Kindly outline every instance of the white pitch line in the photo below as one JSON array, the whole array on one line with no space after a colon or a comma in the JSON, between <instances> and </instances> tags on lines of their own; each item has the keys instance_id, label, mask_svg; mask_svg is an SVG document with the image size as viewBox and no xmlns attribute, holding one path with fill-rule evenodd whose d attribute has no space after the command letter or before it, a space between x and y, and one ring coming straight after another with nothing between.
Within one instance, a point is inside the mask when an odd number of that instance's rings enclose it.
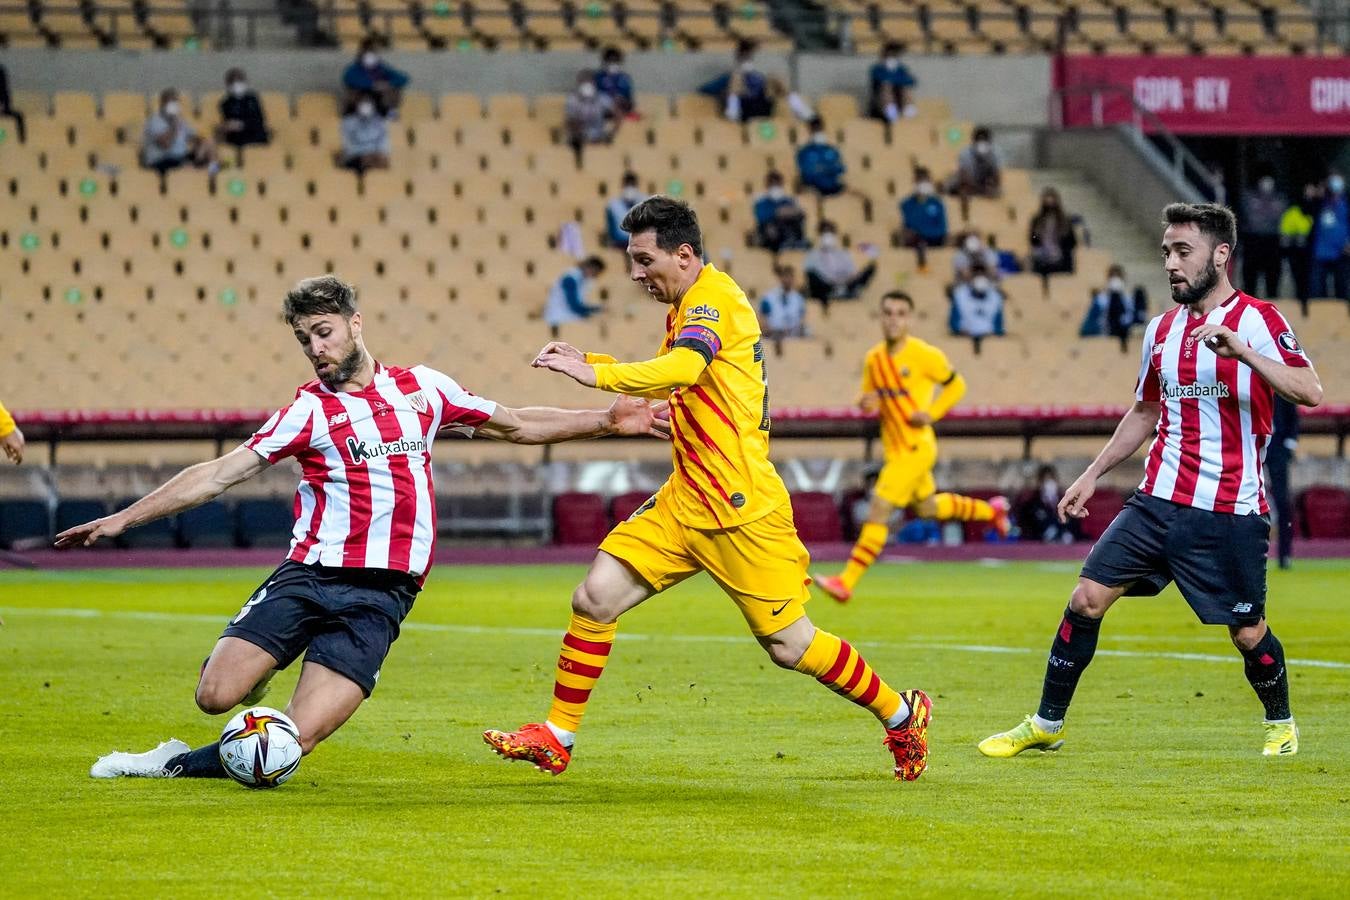
<instances>
[{"instance_id":1,"label":"white pitch line","mask_svg":"<svg viewBox=\"0 0 1350 900\"><path fill-rule=\"evenodd\" d=\"M27 615L85 619L110 618L150 621L204 622L224 624L228 617L203 614L74 608L0 607L0 615L22 616ZM925 641L892 642L884 641L859 641L859 645L890 649L916 649L988 654L1043 654L1043 649L1035 648ZM562 629L405 622L401 627L406 630L461 634L502 635L533 637L558 637ZM1235 654L1224 655L1203 653L1098 649L1096 655L1138 659L1160 659L1231 664L1240 658ZM663 635L621 632L616 637L625 641L665 640L680 642L741 644L750 640L745 636L670 634ZM1350 662L1312 659L1288 659L1289 665L1350 671Z\"/></svg>"}]
</instances>

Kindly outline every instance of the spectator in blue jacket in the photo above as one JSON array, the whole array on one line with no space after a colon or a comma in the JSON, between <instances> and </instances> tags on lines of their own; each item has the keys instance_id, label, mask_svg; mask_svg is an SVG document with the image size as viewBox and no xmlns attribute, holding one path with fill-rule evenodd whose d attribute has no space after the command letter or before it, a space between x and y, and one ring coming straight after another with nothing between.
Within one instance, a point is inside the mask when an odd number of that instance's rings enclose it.
<instances>
[{"instance_id":1,"label":"spectator in blue jacket","mask_svg":"<svg viewBox=\"0 0 1350 900\"><path fill-rule=\"evenodd\" d=\"M846 168L839 150L830 143L822 119L817 116L810 121L811 137L798 151L796 157L801 183L825 196L832 196L843 192L845 186L842 178Z\"/></svg>"},{"instance_id":2,"label":"spectator in blue jacket","mask_svg":"<svg viewBox=\"0 0 1350 900\"><path fill-rule=\"evenodd\" d=\"M1325 197L1315 219L1311 242L1312 256L1309 280L1311 297L1332 296L1342 299L1350 299L1350 210L1347 206L1345 178L1339 173L1333 172L1327 180ZM1328 274L1332 280L1332 293L1325 291Z\"/></svg>"},{"instance_id":3,"label":"spectator in blue jacket","mask_svg":"<svg viewBox=\"0 0 1350 900\"><path fill-rule=\"evenodd\" d=\"M804 213L796 199L786 191L783 175L776 171L770 171L766 177L766 191L755 200L753 207L756 224L756 244L776 253L783 249L803 249L810 246L804 237Z\"/></svg>"},{"instance_id":4,"label":"spectator in blue jacket","mask_svg":"<svg viewBox=\"0 0 1350 900\"><path fill-rule=\"evenodd\" d=\"M901 45L896 42L889 42L882 47L880 59L870 69L870 85L869 116L892 123L902 117L913 117L917 111L910 98L910 89L917 85L917 80L901 60Z\"/></svg>"},{"instance_id":5,"label":"spectator in blue jacket","mask_svg":"<svg viewBox=\"0 0 1350 900\"><path fill-rule=\"evenodd\" d=\"M617 115L626 117L635 115L634 91L631 77L623 68L624 56L621 50L611 45L602 52L601 67L595 74L595 85L600 94L608 96Z\"/></svg>"},{"instance_id":6,"label":"spectator in blue jacket","mask_svg":"<svg viewBox=\"0 0 1350 900\"><path fill-rule=\"evenodd\" d=\"M1004 335L1004 296L983 265L976 265L969 280L958 282L950 291L950 304L949 327L952 334L972 337L975 352L979 354L983 337Z\"/></svg>"},{"instance_id":7,"label":"spectator in blue jacket","mask_svg":"<svg viewBox=\"0 0 1350 900\"><path fill-rule=\"evenodd\" d=\"M606 265L601 257L591 256L583 260L580 264L565 271L549 290L543 315L554 337L558 338L560 326L569 322L585 320L595 313L602 311L603 307L589 304L586 297L591 281L604 272Z\"/></svg>"},{"instance_id":8,"label":"spectator in blue jacket","mask_svg":"<svg viewBox=\"0 0 1350 900\"><path fill-rule=\"evenodd\" d=\"M364 94L373 94L382 114L387 116L395 112L401 100L401 91L410 81L408 74L385 63L379 53L380 42L377 38L368 37L361 42L357 57L346 68L343 75L343 84L347 91L347 104L352 105Z\"/></svg>"},{"instance_id":9,"label":"spectator in blue jacket","mask_svg":"<svg viewBox=\"0 0 1350 900\"><path fill-rule=\"evenodd\" d=\"M646 197L639 185L639 179L636 173L629 171L624 174L620 192L606 204L606 242L617 249L626 250L629 236L620 226L629 211Z\"/></svg>"},{"instance_id":10,"label":"spectator in blue jacket","mask_svg":"<svg viewBox=\"0 0 1350 900\"><path fill-rule=\"evenodd\" d=\"M948 225L945 204L937 194L929 169L919 167L915 172L915 190L900 203L901 227L898 236L900 245L915 248L919 269L926 269L926 251L928 247L941 246L948 240Z\"/></svg>"}]
</instances>

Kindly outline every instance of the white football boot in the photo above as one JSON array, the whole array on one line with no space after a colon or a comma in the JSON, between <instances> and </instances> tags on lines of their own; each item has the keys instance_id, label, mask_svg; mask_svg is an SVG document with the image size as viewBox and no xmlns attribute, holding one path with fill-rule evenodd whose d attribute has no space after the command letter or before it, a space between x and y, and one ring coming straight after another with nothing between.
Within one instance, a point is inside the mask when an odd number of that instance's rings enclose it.
<instances>
[{"instance_id":1,"label":"white football boot","mask_svg":"<svg viewBox=\"0 0 1350 900\"><path fill-rule=\"evenodd\" d=\"M94 778L139 777L174 777L178 772L165 770L165 766L173 757L191 750L187 744L177 739L171 739L159 744L156 748L142 753L114 752L101 757L91 766L90 776Z\"/></svg>"}]
</instances>

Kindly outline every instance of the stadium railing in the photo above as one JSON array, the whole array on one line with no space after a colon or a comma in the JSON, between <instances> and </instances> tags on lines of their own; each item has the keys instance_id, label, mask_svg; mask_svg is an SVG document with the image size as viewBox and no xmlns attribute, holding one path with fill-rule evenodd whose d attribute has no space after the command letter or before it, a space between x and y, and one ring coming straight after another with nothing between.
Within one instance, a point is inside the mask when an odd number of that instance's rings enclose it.
<instances>
[{"instance_id":1,"label":"stadium railing","mask_svg":"<svg viewBox=\"0 0 1350 900\"><path fill-rule=\"evenodd\" d=\"M228 442L245 439L272 414L272 410L75 410L19 411L14 414L28 441L48 444L48 464L56 464L59 445L65 442L136 442L214 440L222 451ZM942 438L1021 438L1024 459L1030 459L1036 438L1108 436L1126 410L1115 406L1025 406L976 406L952 411L934 427ZM846 438L865 441L865 457L870 458L879 429L877 417L849 407L785 408L773 412L773 435L780 438ZM1350 405L1325 405L1305 412L1301 422L1302 433L1337 437L1337 455L1343 458L1350 433ZM541 458L547 459L548 446L543 447Z\"/></svg>"}]
</instances>

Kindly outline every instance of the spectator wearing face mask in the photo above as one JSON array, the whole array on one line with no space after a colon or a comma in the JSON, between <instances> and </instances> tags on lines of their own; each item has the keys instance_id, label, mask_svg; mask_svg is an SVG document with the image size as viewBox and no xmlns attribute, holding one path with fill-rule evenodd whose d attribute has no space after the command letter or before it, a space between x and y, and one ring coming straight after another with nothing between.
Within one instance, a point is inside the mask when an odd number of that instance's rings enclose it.
<instances>
[{"instance_id":1,"label":"spectator wearing face mask","mask_svg":"<svg viewBox=\"0 0 1350 900\"><path fill-rule=\"evenodd\" d=\"M340 122L342 147L340 153L340 164L359 173L372 169L385 169L389 167L390 144L387 119L379 112L374 95L367 93L360 96Z\"/></svg>"},{"instance_id":2,"label":"spectator wearing face mask","mask_svg":"<svg viewBox=\"0 0 1350 900\"><path fill-rule=\"evenodd\" d=\"M1309 296L1314 297L1333 296L1340 299L1350 299L1350 211L1347 207L1345 178L1337 171L1326 179L1326 191L1315 219L1311 242L1312 251L1311 258ZM1328 275L1332 283L1332 291L1327 293Z\"/></svg>"},{"instance_id":3,"label":"spectator wearing face mask","mask_svg":"<svg viewBox=\"0 0 1350 900\"><path fill-rule=\"evenodd\" d=\"M609 97L599 92L595 84L595 73L590 70L584 70L577 75L575 90L565 99L565 127L569 144L576 155L579 167L584 146L588 144L607 143L612 139L617 126L614 107Z\"/></svg>"},{"instance_id":4,"label":"spectator wearing face mask","mask_svg":"<svg viewBox=\"0 0 1350 900\"><path fill-rule=\"evenodd\" d=\"M601 66L595 76L595 84L599 93L609 98L616 114L620 116L635 117L635 105L633 84L630 76L623 68L624 56L620 49L611 46L602 51Z\"/></svg>"},{"instance_id":5,"label":"spectator wearing face mask","mask_svg":"<svg viewBox=\"0 0 1350 900\"><path fill-rule=\"evenodd\" d=\"M919 270L927 270L926 248L940 246L946 243L948 236L948 224L945 204L937 194L929 172L925 167L915 170L915 190L900 203L901 227L898 233L898 241L903 246L915 248Z\"/></svg>"},{"instance_id":6,"label":"spectator wearing face mask","mask_svg":"<svg viewBox=\"0 0 1350 900\"><path fill-rule=\"evenodd\" d=\"M973 339L975 352L980 353L982 340L989 336L1002 336L1004 332L1003 316L1004 308L1004 297L993 281L988 270L982 265L977 265L973 270L970 280L957 283L951 290L950 301L949 328L952 334L968 336Z\"/></svg>"},{"instance_id":7,"label":"spectator wearing face mask","mask_svg":"<svg viewBox=\"0 0 1350 900\"><path fill-rule=\"evenodd\" d=\"M1242 230L1239 237L1239 248L1242 252L1242 278L1243 290L1250 295L1274 299L1278 297L1282 262L1280 234L1280 222L1287 205L1287 198L1276 190L1275 177L1264 173L1257 181L1254 189L1244 192L1242 199L1242 214L1239 220Z\"/></svg>"},{"instance_id":8,"label":"spectator wearing face mask","mask_svg":"<svg viewBox=\"0 0 1350 900\"><path fill-rule=\"evenodd\" d=\"M640 188L638 175L631 171L624 174L619 193L606 204L606 240L611 246L626 251L629 234L622 229L621 224L629 211L646 197Z\"/></svg>"},{"instance_id":9,"label":"spectator wearing face mask","mask_svg":"<svg viewBox=\"0 0 1350 900\"><path fill-rule=\"evenodd\" d=\"M711 80L699 88L700 93L717 98L722 106L724 116L730 121L741 122L773 116L777 99L785 94L789 106L798 118L808 122L813 116L811 108L799 94L786 92L780 81L767 75L758 68L755 62L757 44L751 40L743 40L738 43L735 53L733 69Z\"/></svg>"},{"instance_id":10,"label":"spectator wearing face mask","mask_svg":"<svg viewBox=\"0 0 1350 900\"><path fill-rule=\"evenodd\" d=\"M1106 286L1092 296L1088 311L1080 330L1080 337L1107 335L1118 339L1122 353L1129 353L1129 336L1134 327L1147 323L1147 295L1144 289L1138 285L1131 292L1126 284L1123 266L1113 265L1108 269Z\"/></svg>"},{"instance_id":11,"label":"spectator wearing face mask","mask_svg":"<svg viewBox=\"0 0 1350 900\"><path fill-rule=\"evenodd\" d=\"M184 118L178 92L171 88L161 92L159 108L146 122L143 133L141 152L142 164L163 174L185 165L208 167L213 175L218 169L215 147L212 142L199 136L191 124Z\"/></svg>"},{"instance_id":12,"label":"spectator wearing face mask","mask_svg":"<svg viewBox=\"0 0 1350 900\"><path fill-rule=\"evenodd\" d=\"M808 295L827 308L830 301L840 299L855 299L870 282L875 274L876 248L864 244L862 248L870 260L862 270L858 269L849 251L841 246L836 225L829 221L821 221L816 247L806 256L804 263L808 284Z\"/></svg>"},{"instance_id":13,"label":"spectator wearing face mask","mask_svg":"<svg viewBox=\"0 0 1350 900\"><path fill-rule=\"evenodd\" d=\"M961 197L963 208L963 218L968 217L969 197L998 197L1001 192L1001 172L1003 165L1002 154L993 143L989 129L982 126L973 131L971 144L962 150L958 157L958 169L949 181L948 191Z\"/></svg>"},{"instance_id":14,"label":"spectator wearing face mask","mask_svg":"<svg viewBox=\"0 0 1350 900\"><path fill-rule=\"evenodd\" d=\"M971 279L975 266L982 266L988 273L997 273L1000 269L998 252L987 246L978 233L970 230L960 237L957 249L952 258L953 274L957 281L965 281Z\"/></svg>"},{"instance_id":15,"label":"spectator wearing face mask","mask_svg":"<svg viewBox=\"0 0 1350 900\"><path fill-rule=\"evenodd\" d=\"M379 53L380 42L377 38L369 37L362 41L357 56L346 68L343 75L343 83L348 93L347 100L348 105L358 102L361 95L372 94L382 114L395 113L401 100L401 92L409 83L410 79L406 73L387 64Z\"/></svg>"},{"instance_id":16,"label":"spectator wearing face mask","mask_svg":"<svg viewBox=\"0 0 1350 900\"><path fill-rule=\"evenodd\" d=\"M840 151L829 140L823 120L818 116L810 121L810 140L797 151L796 160L801 183L824 196L834 196L844 191L843 176L846 170Z\"/></svg>"},{"instance_id":17,"label":"spectator wearing face mask","mask_svg":"<svg viewBox=\"0 0 1350 900\"><path fill-rule=\"evenodd\" d=\"M217 141L241 148L250 145L267 144L271 137L266 125L264 113L259 97L249 86L243 69L232 68L225 75L226 92L219 103L221 122L217 130Z\"/></svg>"},{"instance_id":18,"label":"spectator wearing face mask","mask_svg":"<svg viewBox=\"0 0 1350 900\"><path fill-rule=\"evenodd\" d=\"M606 269L605 260L595 256L589 256L578 265L565 271L551 287L546 302L544 316L554 338L558 338L560 326L571 322L584 320L603 310L602 306L587 303L587 295L592 284Z\"/></svg>"},{"instance_id":19,"label":"spectator wearing face mask","mask_svg":"<svg viewBox=\"0 0 1350 900\"><path fill-rule=\"evenodd\" d=\"M883 46L879 60L871 66L869 79L870 85L869 116L893 123L902 117L913 117L918 112L911 101L910 90L917 85L916 79L901 60L901 44L890 42Z\"/></svg>"},{"instance_id":20,"label":"spectator wearing face mask","mask_svg":"<svg viewBox=\"0 0 1350 900\"><path fill-rule=\"evenodd\" d=\"M758 245L776 253L784 249L800 249L808 246L804 236L804 213L796 199L787 193L782 174L772 170L766 177L766 190L754 201L753 208L756 224L755 238Z\"/></svg>"},{"instance_id":21,"label":"spectator wearing face mask","mask_svg":"<svg viewBox=\"0 0 1350 900\"><path fill-rule=\"evenodd\" d=\"M1032 218L1029 226L1030 258L1030 270L1042 275L1074 271L1074 252L1077 241L1070 215L1063 209L1058 192L1053 188L1046 188L1042 194L1040 208Z\"/></svg>"},{"instance_id":22,"label":"spectator wearing face mask","mask_svg":"<svg viewBox=\"0 0 1350 900\"><path fill-rule=\"evenodd\" d=\"M805 322L805 300L795 285L795 271L791 266L781 265L775 267L775 275L779 278L778 285L762 294L758 307L758 313L762 334L773 342L778 355L782 354L782 343L786 338L805 337L807 333Z\"/></svg>"},{"instance_id":23,"label":"spectator wearing face mask","mask_svg":"<svg viewBox=\"0 0 1350 900\"><path fill-rule=\"evenodd\" d=\"M1280 235L1283 257L1288 263L1295 288L1295 293L1306 315L1309 295L1310 238L1315 222L1315 217L1320 209L1322 194L1321 186L1315 182L1304 185L1302 199L1291 203L1281 216L1280 225Z\"/></svg>"}]
</instances>

